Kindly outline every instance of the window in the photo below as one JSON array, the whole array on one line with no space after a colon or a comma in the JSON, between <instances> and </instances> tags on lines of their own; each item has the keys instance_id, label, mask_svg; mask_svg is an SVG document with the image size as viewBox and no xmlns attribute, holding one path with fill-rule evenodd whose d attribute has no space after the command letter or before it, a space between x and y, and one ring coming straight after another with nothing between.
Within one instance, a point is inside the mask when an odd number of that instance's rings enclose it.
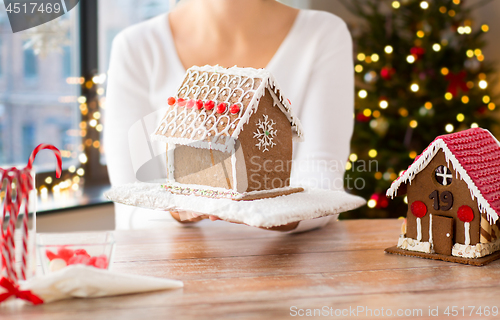
<instances>
[{"instance_id":1,"label":"window","mask_svg":"<svg viewBox=\"0 0 500 320\"><path fill-rule=\"evenodd\" d=\"M0 77L2 76L3 72L3 43L1 37L0 39Z\"/></svg>"},{"instance_id":2,"label":"window","mask_svg":"<svg viewBox=\"0 0 500 320\"><path fill-rule=\"evenodd\" d=\"M63 169L78 164L78 147L82 140L79 132L80 114L77 101L81 93L79 78L71 78L80 74L79 67L76 63L79 53L78 8L69 12L65 24L66 37L57 37L64 40L63 51L57 50L56 45L52 43L45 47L55 47L50 49L44 49L45 44L38 41L40 34L46 32L43 28L34 28L16 33L12 32L4 7L0 5L0 68L2 76L0 80L0 167L25 166L33 148L42 143L53 144L63 151ZM42 152L37 158L35 165L37 174L46 171L53 171L55 166L54 157L47 152ZM58 23L57 19L48 23Z\"/></svg>"},{"instance_id":3,"label":"window","mask_svg":"<svg viewBox=\"0 0 500 320\"><path fill-rule=\"evenodd\" d=\"M24 77L28 79L35 78L38 76L38 60L33 49L23 49Z\"/></svg>"}]
</instances>

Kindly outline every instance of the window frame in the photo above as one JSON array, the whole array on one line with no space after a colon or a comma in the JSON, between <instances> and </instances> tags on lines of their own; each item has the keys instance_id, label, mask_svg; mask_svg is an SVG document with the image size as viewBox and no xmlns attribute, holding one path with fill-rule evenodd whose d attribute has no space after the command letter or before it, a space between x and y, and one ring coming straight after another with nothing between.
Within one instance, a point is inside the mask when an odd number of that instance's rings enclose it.
<instances>
[{"instance_id":1,"label":"window frame","mask_svg":"<svg viewBox=\"0 0 500 320\"><path fill-rule=\"evenodd\" d=\"M88 88L84 85L98 73L98 0L86 0L79 2L78 8L79 12L79 54L80 76L84 78L84 83L81 87L81 91L80 95L86 98L89 110L98 111L98 105L97 101L98 97L95 86ZM102 189L109 186L110 184L106 165L101 164L99 149L84 144L85 139L100 140L100 134L97 130L89 128L86 135L79 140L84 146L84 152L88 159L86 163L81 165L85 172L83 187L84 196L89 191L94 195L93 189ZM47 172L37 172L36 187L39 188L45 184L45 179L50 176L55 182L55 171L49 171ZM91 111L85 115L81 115L80 121L86 122L90 121ZM62 173L62 177L74 175L66 169ZM82 199L81 203L88 203L88 200Z\"/></svg>"}]
</instances>

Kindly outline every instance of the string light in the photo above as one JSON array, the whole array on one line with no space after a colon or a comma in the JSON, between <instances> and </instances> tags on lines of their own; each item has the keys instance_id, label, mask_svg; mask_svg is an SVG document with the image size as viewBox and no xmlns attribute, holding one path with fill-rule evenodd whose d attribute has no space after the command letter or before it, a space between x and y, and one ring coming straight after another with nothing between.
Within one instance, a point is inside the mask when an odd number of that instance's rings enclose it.
<instances>
[{"instance_id":1,"label":"string light","mask_svg":"<svg viewBox=\"0 0 500 320\"><path fill-rule=\"evenodd\" d=\"M448 13L448 14L450 17L454 17L456 14L457 13L453 10L449 10Z\"/></svg>"},{"instance_id":2,"label":"string light","mask_svg":"<svg viewBox=\"0 0 500 320\"><path fill-rule=\"evenodd\" d=\"M495 103L492 102L488 104L488 109L492 111L495 110L496 106Z\"/></svg>"},{"instance_id":3,"label":"string light","mask_svg":"<svg viewBox=\"0 0 500 320\"><path fill-rule=\"evenodd\" d=\"M385 100L381 100L379 103L380 108L382 109L386 109L388 106L388 102Z\"/></svg>"},{"instance_id":4,"label":"string light","mask_svg":"<svg viewBox=\"0 0 500 320\"><path fill-rule=\"evenodd\" d=\"M486 81L485 80L481 80L480 82L479 80L479 87L484 90L485 89L486 89L488 85Z\"/></svg>"},{"instance_id":5,"label":"string light","mask_svg":"<svg viewBox=\"0 0 500 320\"><path fill-rule=\"evenodd\" d=\"M358 158L357 154L353 153L351 155L350 153L349 159L350 161L355 162L356 162Z\"/></svg>"},{"instance_id":6,"label":"string light","mask_svg":"<svg viewBox=\"0 0 500 320\"><path fill-rule=\"evenodd\" d=\"M367 202L367 206L370 208L375 208L375 207L377 204L376 200L372 199L371 199Z\"/></svg>"},{"instance_id":7,"label":"string light","mask_svg":"<svg viewBox=\"0 0 500 320\"><path fill-rule=\"evenodd\" d=\"M409 156L411 159L415 159L416 155L417 157L417 152L415 151L411 151L409 154Z\"/></svg>"},{"instance_id":8,"label":"string light","mask_svg":"<svg viewBox=\"0 0 500 320\"><path fill-rule=\"evenodd\" d=\"M427 1L423 1L420 3L420 7L425 10L429 8L429 3Z\"/></svg>"},{"instance_id":9,"label":"string light","mask_svg":"<svg viewBox=\"0 0 500 320\"><path fill-rule=\"evenodd\" d=\"M408 199L406 195L403 200L405 204L408 204Z\"/></svg>"},{"instance_id":10,"label":"string light","mask_svg":"<svg viewBox=\"0 0 500 320\"><path fill-rule=\"evenodd\" d=\"M416 37L423 38L425 36L425 32L421 30L419 30L420 31L417 31L416 35L418 36Z\"/></svg>"},{"instance_id":11,"label":"string light","mask_svg":"<svg viewBox=\"0 0 500 320\"><path fill-rule=\"evenodd\" d=\"M447 8L445 6L441 6L439 9L440 12L444 14L447 12Z\"/></svg>"},{"instance_id":12,"label":"string light","mask_svg":"<svg viewBox=\"0 0 500 320\"><path fill-rule=\"evenodd\" d=\"M446 132L450 133L453 132L454 128L455 127L451 124L447 124L445 127Z\"/></svg>"},{"instance_id":13,"label":"string light","mask_svg":"<svg viewBox=\"0 0 500 320\"><path fill-rule=\"evenodd\" d=\"M457 114L456 118L458 122L463 122L465 118L465 117L462 113L458 113L460 114Z\"/></svg>"},{"instance_id":14,"label":"string light","mask_svg":"<svg viewBox=\"0 0 500 320\"><path fill-rule=\"evenodd\" d=\"M483 103L488 104L491 100L489 96L485 95L482 99Z\"/></svg>"},{"instance_id":15,"label":"string light","mask_svg":"<svg viewBox=\"0 0 500 320\"><path fill-rule=\"evenodd\" d=\"M445 99L449 101L452 100L453 96L450 92L447 92L445 95Z\"/></svg>"},{"instance_id":16,"label":"string light","mask_svg":"<svg viewBox=\"0 0 500 320\"><path fill-rule=\"evenodd\" d=\"M460 0L453 0L453 2L454 4L459 5L460 4Z\"/></svg>"},{"instance_id":17,"label":"string light","mask_svg":"<svg viewBox=\"0 0 500 320\"><path fill-rule=\"evenodd\" d=\"M377 62L379 59L379 55L374 53L375 54L372 54L371 58L373 62Z\"/></svg>"},{"instance_id":18,"label":"string light","mask_svg":"<svg viewBox=\"0 0 500 320\"><path fill-rule=\"evenodd\" d=\"M372 62L371 56L366 56L365 61L365 62L369 64L370 63Z\"/></svg>"},{"instance_id":19,"label":"string light","mask_svg":"<svg viewBox=\"0 0 500 320\"><path fill-rule=\"evenodd\" d=\"M351 161L350 163L349 161L346 163L345 170L350 170L352 167Z\"/></svg>"},{"instance_id":20,"label":"string light","mask_svg":"<svg viewBox=\"0 0 500 320\"><path fill-rule=\"evenodd\" d=\"M479 79L482 80L486 80L486 74L482 73L481 72L478 76Z\"/></svg>"},{"instance_id":21,"label":"string light","mask_svg":"<svg viewBox=\"0 0 500 320\"><path fill-rule=\"evenodd\" d=\"M50 177L48 177L45 179L45 183L50 184L51 184L53 180L52 181L52 177L48 176Z\"/></svg>"},{"instance_id":22,"label":"string light","mask_svg":"<svg viewBox=\"0 0 500 320\"><path fill-rule=\"evenodd\" d=\"M359 53L357 56L357 59L360 61L364 61L366 57L367 56L363 53Z\"/></svg>"},{"instance_id":23,"label":"string light","mask_svg":"<svg viewBox=\"0 0 500 320\"><path fill-rule=\"evenodd\" d=\"M481 27L481 30L484 32L488 32L489 30L489 26L485 24L484 23Z\"/></svg>"},{"instance_id":24,"label":"string light","mask_svg":"<svg viewBox=\"0 0 500 320\"><path fill-rule=\"evenodd\" d=\"M374 175L377 180L380 180L382 177L383 176L381 172L376 172L375 175Z\"/></svg>"},{"instance_id":25,"label":"string light","mask_svg":"<svg viewBox=\"0 0 500 320\"><path fill-rule=\"evenodd\" d=\"M467 104L469 101L469 97L465 95L461 98L461 101L465 104Z\"/></svg>"},{"instance_id":26,"label":"string light","mask_svg":"<svg viewBox=\"0 0 500 320\"><path fill-rule=\"evenodd\" d=\"M76 171L76 167L72 165L72 166L69 167L68 170L70 173L74 173Z\"/></svg>"},{"instance_id":27,"label":"string light","mask_svg":"<svg viewBox=\"0 0 500 320\"><path fill-rule=\"evenodd\" d=\"M426 102L424 105L424 107L428 110L432 109L433 106L431 102Z\"/></svg>"},{"instance_id":28,"label":"string light","mask_svg":"<svg viewBox=\"0 0 500 320\"><path fill-rule=\"evenodd\" d=\"M419 85L415 83L413 83L410 88L411 88L411 91L416 92L420 91L419 90Z\"/></svg>"},{"instance_id":29,"label":"string light","mask_svg":"<svg viewBox=\"0 0 500 320\"><path fill-rule=\"evenodd\" d=\"M363 114L366 118L367 117L371 116L372 112L370 109L364 109Z\"/></svg>"},{"instance_id":30,"label":"string light","mask_svg":"<svg viewBox=\"0 0 500 320\"><path fill-rule=\"evenodd\" d=\"M411 64L415 62L415 57L413 55L409 55L408 57L407 55L407 62Z\"/></svg>"},{"instance_id":31,"label":"string light","mask_svg":"<svg viewBox=\"0 0 500 320\"><path fill-rule=\"evenodd\" d=\"M380 111L376 110L374 112L373 110L372 116L375 118L379 118L380 116Z\"/></svg>"},{"instance_id":32,"label":"string light","mask_svg":"<svg viewBox=\"0 0 500 320\"><path fill-rule=\"evenodd\" d=\"M411 120L409 124L410 127L412 128L416 128L418 126L418 122L415 120Z\"/></svg>"},{"instance_id":33,"label":"string light","mask_svg":"<svg viewBox=\"0 0 500 320\"><path fill-rule=\"evenodd\" d=\"M477 56L477 60L481 62L484 61L484 55L480 54L482 55Z\"/></svg>"},{"instance_id":34,"label":"string light","mask_svg":"<svg viewBox=\"0 0 500 320\"><path fill-rule=\"evenodd\" d=\"M444 66L441 70L441 74L445 76L449 74L449 69L445 67Z\"/></svg>"},{"instance_id":35,"label":"string light","mask_svg":"<svg viewBox=\"0 0 500 320\"><path fill-rule=\"evenodd\" d=\"M478 128L478 124L476 123L472 123L471 126L471 128Z\"/></svg>"},{"instance_id":36,"label":"string light","mask_svg":"<svg viewBox=\"0 0 500 320\"><path fill-rule=\"evenodd\" d=\"M468 81L467 83L467 87L470 89L472 89L474 86L474 82L472 81Z\"/></svg>"},{"instance_id":37,"label":"string light","mask_svg":"<svg viewBox=\"0 0 500 320\"><path fill-rule=\"evenodd\" d=\"M393 47L389 45L387 45L384 49L384 50L387 54L391 54L393 51Z\"/></svg>"},{"instance_id":38,"label":"string light","mask_svg":"<svg viewBox=\"0 0 500 320\"><path fill-rule=\"evenodd\" d=\"M392 6L395 10L396 9L400 8L400 4L399 1L394 1L392 2Z\"/></svg>"},{"instance_id":39,"label":"string light","mask_svg":"<svg viewBox=\"0 0 500 320\"><path fill-rule=\"evenodd\" d=\"M475 49L474 52L475 55L478 56L482 55L482 51L479 49Z\"/></svg>"},{"instance_id":40,"label":"string light","mask_svg":"<svg viewBox=\"0 0 500 320\"><path fill-rule=\"evenodd\" d=\"M358 93L358 96L362 99L366 98L368 94L366 90L362 89L364 90L360 90Z\"/></svg>"},{"instance_id":41,"label":"string light","mask_svg":"<svg viewBox=\"0 0 500 320\"><path fill-rule=\"evenodd\" d=\"M437 43L435 43L432 47L435 52L439 52L441 49L441 45Z\"/></svg>"},{"instance_id":42,"label":"string light","mask_svg":"<svg viewBox=\"0 0 500 320\"><path fill-rule=\"evenodd\" d=\"M357 73L361 73L363 70L363 66L359 64L355 66L355 70Z\"/></svg>"},{"instance_id":43,"label":"string light","mask_svg":"<svg viewBox=\"0 0 500 320\"><path fill-rule=\"evenodd\" d=\"M403 117L407 117L408 115L408 110L405 108L400 108L398 111L401 116Z\"/></svg>"},{"instance_id":44,"label":"string light","mask_svg":"<svg viewBox=\"0 0 500 320\"><path fill-rule=\"evenodd\" d=\"M376 157L378 153L375 149L370 149L368 153L369 157L374 158Z\"/></svg>"},{"instance_id":45,"label":"string light","mask_svg":"<svg viewBox=\"0 0 500 320\"><path fill-rule=\"evenodd\" d=\"M76 172L79 176L83 176L85 174L85 170L83 168L79 168Z\"/></svg>"},{"instance_id":46,"label":"string light","mask_svg":"<svg viewBox=\"0 0 500 320\"><path fill-rule=\"evenodd\" d=\"M470 26L465 26L464 28L464 32L465 34L469 34L473 31L472 30Z\"/></svg>"}]
</instances>

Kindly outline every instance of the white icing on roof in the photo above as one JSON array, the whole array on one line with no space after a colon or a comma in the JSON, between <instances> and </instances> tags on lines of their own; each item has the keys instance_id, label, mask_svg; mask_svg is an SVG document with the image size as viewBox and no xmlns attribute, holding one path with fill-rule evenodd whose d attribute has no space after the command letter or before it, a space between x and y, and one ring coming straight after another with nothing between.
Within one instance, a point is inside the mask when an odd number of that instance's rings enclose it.
<instances>
[{"instance_id":1,"label":"white icing on roof","mask_svg":"<svg viewBox=\"0 0 500 320\"><path fill-rule=\"evenodd\" d=\"M177 93L177 97L186 100L201 100L205 102L211 100L215 102L215 107L212 111L204 109L199 110L195 107L179 106L177 102L168 108L167 112L157 128L152 135L153 140L185 145L201 148L210 148L221 151L234 151L234 143L252 115L256 112L261 98L268 89L276 106L285 114L291 125L294 139L301 141L302 137L302 128L299 120L292 111L289 101L283 97L274 77L265 69L244 68L234 67L228 69L218 66L211 66L207 65L202 67L194 66L188 69L184 80ZM222 102L226 103L227 107L225 112L221 114L216 111L217 105ZM229 107L235 104L241 109L235 114L230 113Z\"/></svg>"}]
</instances>

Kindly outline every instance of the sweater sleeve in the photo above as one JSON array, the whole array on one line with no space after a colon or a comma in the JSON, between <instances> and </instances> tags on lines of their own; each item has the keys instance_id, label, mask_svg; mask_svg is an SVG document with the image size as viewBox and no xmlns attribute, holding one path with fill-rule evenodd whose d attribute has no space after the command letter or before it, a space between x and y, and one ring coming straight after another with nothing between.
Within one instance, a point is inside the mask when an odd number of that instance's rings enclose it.
<instances>
[{"instance_id":1,"label":"sweater sleeve","mask_svg":"<svg viewBox=\"0 0 500 320\"><path fill-rule=\"evenodd\" d=\"M104 143L109 176L112 185L128 183L136 181L135 173L133 168L129 140L129 131L132 125L153 111L149 97L149 87L147 71L145 65L146 57L141 56L138 50L134 50L126 35L123 31L115 37L112 46L108 76L107 95L105 114Z\"/></svg>"},{"instance_id":2,"label":"sweater sleeve","mask_svg":"<svg viewBox=\"0 0 500 320\"><path fill-rule=\"evenodd\" d=\"M304 106L300 113L300 117L304 130L305 141L297 144L293 176L296 183L313 187L326 188L336 190L343 190L343 185L346 162L348 158L353 127L354 93L354 73L352 53L352 39L345 23L335 16L334 25L330 24L323 26L322 31L319 37L316 58L312 66L303 102Z\"/></svg>"}]
</instances>

